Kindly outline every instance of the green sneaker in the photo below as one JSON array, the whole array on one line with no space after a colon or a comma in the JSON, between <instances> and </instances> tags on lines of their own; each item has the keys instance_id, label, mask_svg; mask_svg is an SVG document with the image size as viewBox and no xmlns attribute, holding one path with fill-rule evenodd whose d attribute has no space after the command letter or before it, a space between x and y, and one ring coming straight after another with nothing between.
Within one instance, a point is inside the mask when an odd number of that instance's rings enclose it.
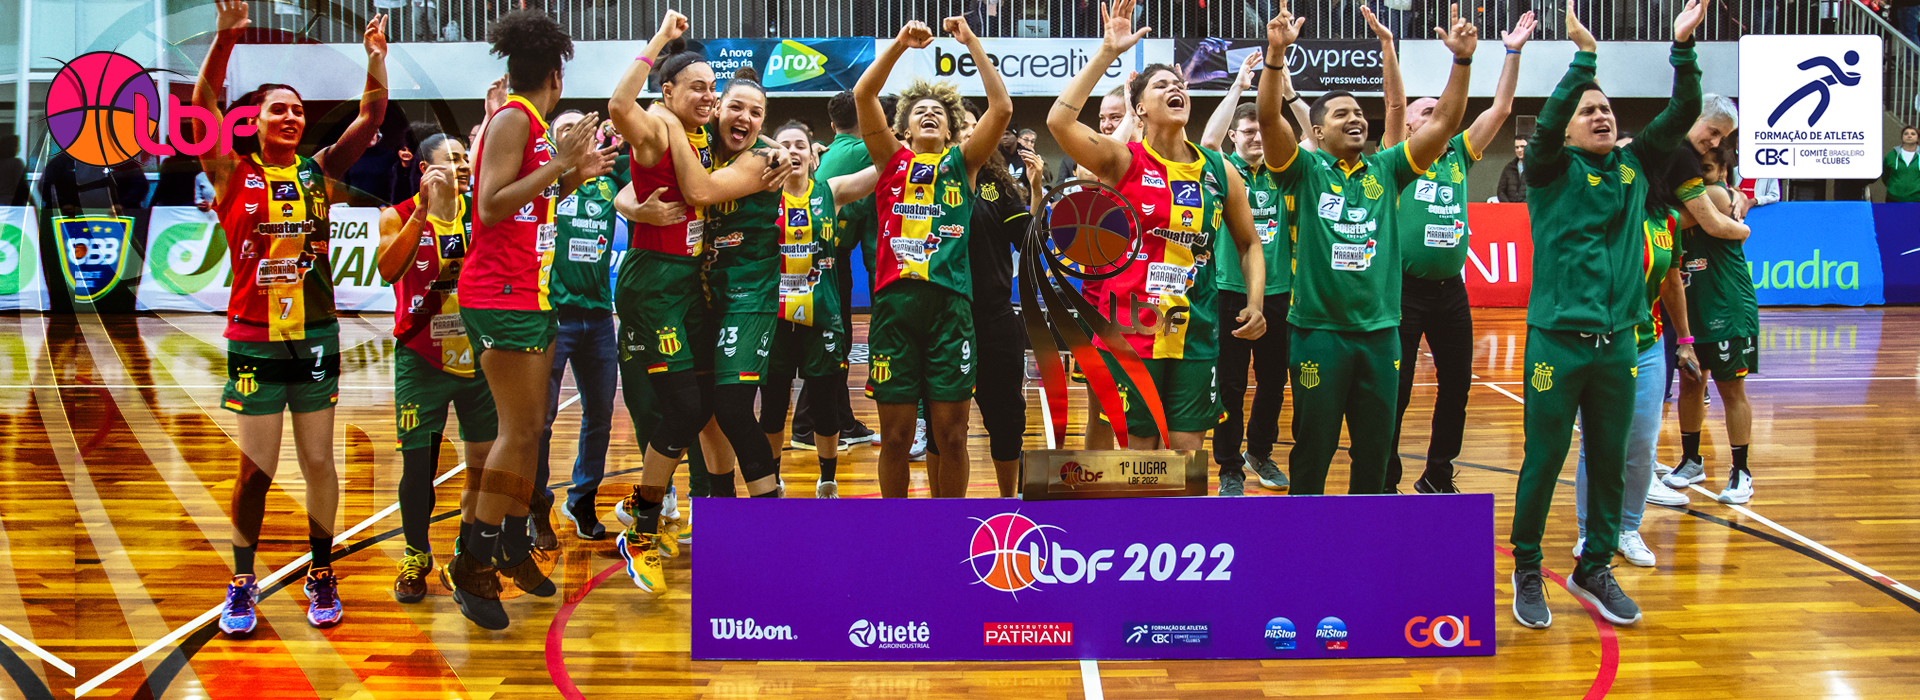
<instances>
[{"instance_id":1,"label":"green sneaker","mask_svg":"<svg viewBox=\"0 0 1920 700\"><path fill-rule=\"evenodd\" d=\"M1238 469L1230 471L1221 471L1219 478L1218 496L1244 496L1245 471Z\"/></svg>"},{"instance_id":2,"label":"green sneaker","mask_svg":"<svg viewBox=\"0 0 1920 700\"><path fill-rule=\"evenodd\" d=\"M1269 456L1257 458L1249 453L1244 453L1243 457L1245 463L1252 466L1261 487L1267 490L1281 492L1288 491L1290 484L1286 475Z\"/></svg>"}]
</instances>

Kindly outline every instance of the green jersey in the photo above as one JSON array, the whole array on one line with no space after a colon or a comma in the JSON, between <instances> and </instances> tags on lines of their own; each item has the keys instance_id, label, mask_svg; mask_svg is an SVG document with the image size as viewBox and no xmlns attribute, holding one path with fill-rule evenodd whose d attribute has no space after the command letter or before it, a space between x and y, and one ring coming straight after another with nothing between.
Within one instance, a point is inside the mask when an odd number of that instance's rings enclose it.
<instances>
[{"instance_id":1,"label":"green jersey","mask_svg":"<svg viewBox=\"0 0 1920 700\"><path fill-rule=\"evenodd\" d=\"M1468 201L1466 175L1479 157L1468 140L1466 132L1462 132L1449 140L1445 153L1429 167L1428 172L1402 191L1398 199L1398 234L1406 274L1425 280L1448 280L1460 276L1468 255L1470 230L1465 206Z\"/></svg>"},{"instance_id":2,"label":"green jersey","mask_svg":"<svg viewBox=\"0 0 1920 700\"><path fill-rule=\"evenodd\" d=\"M710 253L706 276L711 306L716 313L773 313L777 311L780 261L780 210L781 193L763 191L704 208L703 217ZM726 163L716 164L715 171L732 163L730 158Z\"/></svg>"},{"instance_id":3,"label":"green jersey","mask_svg":"<svg viewBox=\"0 0 1920 700\"><path fill-rule=\"evenodd\" d=\"M1581 85L1592 82L1597 58L1593 52L1577 52L1569 69L1541 111L1525 154L1534 272L1527 316L1528 325L1546 330L1606 334L1628 330L1647 321L1648 309L1643 298L1643 223L1647 220L1648 164L1664 164L1683 141L1701 106L1700 75L1691 44L1675 44L1669 61L1676 67L1671 101L1630 146L1598 154L1565 144L1566 130L1581 96Z\"/></svg>"},{"instance_id":4,"label":"green jersey","mask_svg":"<svg viewBox=\"0 0 1920 700\"><path fill-rule=\"evenodd\" d=\"M1295 229L1293 294L1288 319L1294 327L1349 332L1368 332L1399 325L1402 273L1395 234L1395 201L1401 190L1425 172L1414 165L1403 143L1370 155L1361 155L1353 168L1323 152L1298 149L1288 162L1272 170L1281 193L1296 202L1292 220Z\"/></svg>"},{"instance_id":5,"label":"green jersey","mask_svg":"<svg viewBox=\"0 0 1920 700\"><path fill-rule=\"evenodd\" d=\"M1648 321L1635 327L1637 352L1644 353L1660 341L1664 329L1663 316L1659 306L1667 273L1671 269L1679 267L1679 261L1675 254L1675 229L1677 222L1672 216L1657 218L1650 218L1643 224L1643 267L1646 277L1646 297L1649 314Z\"/></svg>"},{"instance_id":6,"label":"green jersey","mask_svg":"<svg viewBox=\"0 0 1920 700\"><path fill-rule=\"evenodd\" d=\"M1682 278L1686 285L1689 328L1698 344L1757 336L1757 299L1749 265L1744 255L1743 242L1711 236L1698 226L1683 231L1682 250Z\"/></svg>"},{"instance_id":7,"label":"green jersey","mask_svg":"<svg viewBox=\"0 0 1920 700\"><path fill-rule=\"evenodd\" d=\"M617 184L611 177L601 176L588 181L557 204L555 218L557 238L549 289L550 304L556 308L570 307L577 309L611 311L611 297L609 273L615 212L613 205Z\"/></svg>"},{"instance_id":8,"label":"green jersey","mask_svg":"<svg viewBox=\"0 0 1920 700\"><path fill-rule=\"evenodd\" d=\"M1887 152L1883 160L1883 173L1881 180L1887 189L1886 201L1890 203L1920 202L1920 155L1896 147Z\"/></svg>"},{"instance_id":9,"label":"green jersey","mask_svg":"<svg viewBox=\"0 0 1920 700\"><path fill-rule=\"evenodd\" d=\"M837 213L836 232L850 239L849 247L855 243L861 244L866 269L871 275L874 268L878 231L878 221L875 211L876 202L872 194L839 208ZM821 157L814 178L824 184L833 178L853 173L872 165L870 155L863 140L855 134L837 134ZM844 270L838 274L849 274Z\"/></svg>"},{"instance_id":10,"label":"green jersey","mask_svg":"<svg viewBox=\"0 0 1920 700\"><path fill-rule=\"evenodd\" d=\"M780 240L779 316L783 319L800 325L836 329L840 326L840 303L838 289L833 276L837 255L849 242L839 235L835 224L832 190L827 180L815 178L803 194L781 191Z\"/></svg>"},{"instance_id":11,"label":"green jersey","mask_svg":"<svg viewBox=\"0 0 1920 700\"><path fill-rule=\"evenodd\" d=\"M1291 227L1287 226L1294 204L1292 197L1283 197L1271 174L1267 169L1249 164L1234 151L1228 151L1225 160L1240 173L1247 186L1249 203L1265 261L1265 295L1286 294L1292 289L1293 245ZM1215 236L1214 245L1216 285L1223 290L1246 292L1237 249L1230 235ZM1286 235L1281 235L1283 226L1287 228Z\"/></svg>"}]
</instances>

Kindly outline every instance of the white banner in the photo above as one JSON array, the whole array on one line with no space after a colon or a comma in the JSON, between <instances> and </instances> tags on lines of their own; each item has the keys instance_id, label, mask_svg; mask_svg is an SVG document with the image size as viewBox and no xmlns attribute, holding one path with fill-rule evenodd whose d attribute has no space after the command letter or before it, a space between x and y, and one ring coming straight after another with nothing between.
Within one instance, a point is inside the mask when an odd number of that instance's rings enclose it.
<instances>
[{"instance_id":1,"label":"white banner","mask_svg":"<svg viewBox=\"0 0 1920 700\"><path fill-rule=\"evenodd\" d=\"M21 206L0 206L0 310L44 311L49 308L49 294L44 278L39 253L39 228L34 208Z\"/></svg>"},{"instance_id":2,"label":"white banner","mask_svg":"<svg viewBox=\"0 0 1920 700\"><path fill-rule=\"evenodd\" d=\"M1753 178L1878 179L1882 172L1883 86L1883 44L1879 36L1748 35L1740 39L1740 174Z\"/></svg>"},{"instance_id":3,"label":"white banner","mask_svg":"<svg viewBox=\"0 0 1920 700\"><path fill-rule=\"evenodd\" d=\"M1011 96L1057 96L1071 79L1084 69L1101 46L1101 39L1081 39L981 38L984 49L998 70ZM926 49L909 49L892 72L885 86L886 92L897 92L907 87L916 77L934 80L951 80L958 85L963 95L978 96L985 94L975 63L965 45L949 38L938 38ZM1091 94L1097 97L1123 84L1129 72L1154 63L1173 63L1173 40L1144 40L1109 66ZM885 51L892 40L876 41L876 55Z\"/></svg>"},{"instance_id":4,"label":"white banner","mask_svg":"<svg viewBox=\"0 0 1920 700\"><path fill-rule=\"evenodd\" d=\"M136 299L136 309L225 313L232 284L228 247L213 214L190 207L156 207L152 209L147 261ZM393 311L395 301L390 286L379 279L376 261L379 208L335 206L329 211L332 227L330 248L336 308L342 311Z\"/></svg>"}]
</instances>

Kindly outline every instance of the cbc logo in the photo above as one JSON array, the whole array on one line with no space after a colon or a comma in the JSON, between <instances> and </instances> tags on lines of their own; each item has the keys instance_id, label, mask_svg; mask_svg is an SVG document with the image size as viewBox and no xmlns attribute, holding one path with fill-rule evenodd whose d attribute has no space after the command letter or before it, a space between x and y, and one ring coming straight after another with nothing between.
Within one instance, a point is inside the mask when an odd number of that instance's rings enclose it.
<instances>
[{"instance_id":1,"label":"cbc logo","mask_svg":"<svg viewBox=\"0 0 1920 700\"><path fill-rule=\"evenodd\" d=\"M1470 627L1470 616L1439 616L1434 618L1416 617L1409 620L1405 627L1405 638L1408 644L1416 648L1423 648L1436 645L1446 648L1459 646L1476 647L1480 646L1480 641L1471 638Z\"/></svg>"},{"instance_id":2,"label":"cbc logo","mask_svg":"<svg viewBox=\"0 0 1920 700\"><path fill-rule=\"evenodd\" d=\"M120 241L116 238L69 238L68 250L69 262L74 265L112 265L117 262L120 250Z\"/></svg>"},{"instance_id":3,"label":"cbc logo","mask_svg":"<svg viewBox=\"0 0 1920 700\"><path fill-rule=\"evenodd\" d=\"M1790 165L1791 148L1758 148L1755 153L1755 162L1759 165Z\"/></svg>"}]
</instances>

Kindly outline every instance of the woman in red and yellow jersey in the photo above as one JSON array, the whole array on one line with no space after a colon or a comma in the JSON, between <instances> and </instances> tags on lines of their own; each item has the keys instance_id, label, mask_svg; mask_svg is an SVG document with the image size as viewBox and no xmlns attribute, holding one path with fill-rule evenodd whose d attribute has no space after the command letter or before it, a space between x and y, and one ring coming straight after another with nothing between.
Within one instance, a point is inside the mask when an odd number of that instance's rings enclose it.
<instances>
[{"instance_id":1,"label":"woman in red and yellow jersey","mask_svg":"<svg viewBox=\"0 0 1920 700\"><path fill-rule=\"evenodd\" d=\"M238 414L236 436L242 455L232 499L234 570L220 624L222 631L238 636L255 628L253 555L280 451L283 412L292 411L297 458L306 482L312 559L305 584L312 626L336 625L343 615L331 569L332 537L338 510L338 483L332 458L334 406L340 365L329 250L328 181L341 177L372 141L385 109L385 16L375 16L364 29L364 44L368 57L366 89L357 114L337 143L305 158L297 151L306 128L303 101L291 85L266 84L234 101L232 109L257 108L258 114L240 122L255 134L234 138L232 153L210 148L200 159L217 196L214 206L228 239L234 283L228 310L229 375L222 406ZM210 120L194 122L195 142L212 139L207 126L225 123L218 96L225 83L227 62L240 33L251 23L243 0L217 1L217 32L192 97L196 106L209 111Z\"/></svg>"},{"instance_id":2,"label":"woman in red and yellow jersey","mask_svg":"<svg viewBox=\"0 0 1920 700\"><path fill-rule=\"evenodd\" d=\"M551 363L548 348L557 331L557 315L546 298L556 232L553 216L556 203L583 182L610 171L611 153L594 149L597 115L589 115L560 133L549 133L545 116L561 98L563 63L573 55L572 41L558 23L541 11L521 10L501 16L487 31L492 52L507 58L508 101L489 116L477 147L474 169L471 248L457 287L462 322L495 399L500 434L476 483L480 492L464 515L454 558L441 574L465 616L486 629L503 629L509 621L499 601L499 577L512 579L518 588L538 596L551 596L556 589L532 559L529 504L547 409L545 400Z\"/></svg>"},{"instance_id":3,"label":"woman in red and yellow jersey","mask_svg":"<svg viewBox=\"0 0 1920 700\"><path fill-rule=\"evenodd\" d=\"M1264 286L1265 271L1248 201L1246 184L1235 168L1227 167L1220 153L1189 142L1185 131L1192 103L1184 80L1174 67L1158 64L1147 67L1129 82L1129 108L1142 126L1142 141L1129 143L1100 133L1078 121L1083 104L1109 65L1151 30L1132 31L1133 0L1117 0L1102 7L1106 31L1099 51L1057 100L1047 118L1050 130L1067 155L1101 182L1118 190L1136 209L1141 228L1139 256L1121 273L1098 286L1109 298L1100 300L1098 309L1116 308L1129 317L1112 319L1124 328L1131 349L1142 361L1164 407L1168 448L1201 449L1204 435L1220 418L1214 369L1218 349L1215 277L1211 264L1213 239L1224 229L1232 236L1248 288ZM1126 401L1130 447L1161 448L1159 432L1142 398ZM1260 297L1252 297L1234 320L1233 336L1252 339L1266 332ZM1121 379L1124 394L1140 397L1130 380Z\"/></svg>"}]
</instances>

